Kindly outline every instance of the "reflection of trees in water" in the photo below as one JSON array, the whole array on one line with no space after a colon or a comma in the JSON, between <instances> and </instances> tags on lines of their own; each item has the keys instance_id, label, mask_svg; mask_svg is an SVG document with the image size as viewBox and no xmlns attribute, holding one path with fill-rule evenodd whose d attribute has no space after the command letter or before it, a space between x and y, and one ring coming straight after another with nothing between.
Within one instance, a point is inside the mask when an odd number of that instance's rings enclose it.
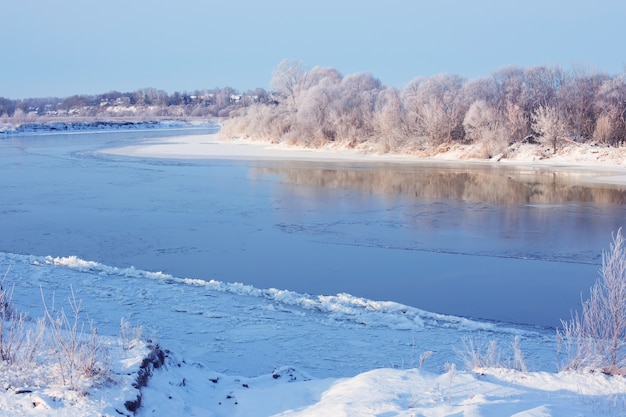
<instances>
[{"instance_id":1,"label":"reflection of trees in water","mask_svg":"<svg viewBox=\"0 0 626 417\"><path fill-rule=\"evenodd\" d=\"M455 170L429 167L411 172L385 168L367 169L355 169L343 168L339 169L301 168L290 166L283 168L256 168L255 176L277 175L287 182L330 188L339 188L352 189L377 194L413 195L419 197L438 199L453 199L471 202L480 202L494 204L548 204L583 203L626 204L626 190L598 185L591 186L574 183L571 175L563 172L535 171L522 172L514 170L485 168L481 169Z\"/></svg>"}]
</instances>

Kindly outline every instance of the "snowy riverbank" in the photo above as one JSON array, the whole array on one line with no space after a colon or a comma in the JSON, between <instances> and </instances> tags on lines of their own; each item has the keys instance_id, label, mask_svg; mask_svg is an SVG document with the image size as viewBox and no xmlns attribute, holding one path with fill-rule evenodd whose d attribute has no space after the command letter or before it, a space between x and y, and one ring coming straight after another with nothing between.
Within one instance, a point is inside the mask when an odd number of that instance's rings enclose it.
<instances>
[{"instance_id":1,"label":"snowy riverbank","mask_svg":"<svg viewBox=\"0 0 626 417\"><path fill-rule=\"evenodd\" d=\"M568 145L555 154L537 145L529 144L517 144L510 149L506 156L502 155L488 160L471 157L475 152L474 147L458 145L445 148L429 154L400 154L378 153L373 149L350 149L330 145L314 149L240 139L225 140L217 134L175 137L119 148L102 150L103 153L131 156L160 158L199 159L289 160L338 161L405 163L420 163L429 162L509 165L573 172L584 181L612 184L626 184L626 147L616 148L587 145Z\"/></svg>"},{"instance_id":2,"label":"snowy riverbank","mask_svg":"<svg viewBox=\"0 0 626 417\"><path fill-rule=\"evenodd\" d=\"M556 344L550 332L480 322L429 313L397 304L363 299L343 294L336 296L318 296L211 281L183 278L131 268L121 269L75 258L37 257L0 253L0 265L12 265L5 283L15 286L14 304L34 317L41 311L39 288L46 292L54 290L60 306L67 299L70 284L83 303L84 314L99 328L108 350L113 377L106 383L78 392L38 376L46 363L5 374L4 390L0 395L0 415L101 416L132 415L123 405L137 396L136 375L147 350L121 351L115 329L123 316L144 327L144 336L157 340L166 351L165 366L155 370L141 391L141 406L136 415L201 416L381 416L456 415L460 413L487 416L572 416L619 415L626 405L626 379L594 373L556 372ZM459 354L468 338L478 341L498 341L503 368L465 370ZM529 371L514 370L509 343L517 335Z\"/></svg>"},{"instance_id":3,"label":"snowy riverbank","mask_svg":"<svg viewBox=\"0 0 626 417\"><path fill-rule=\"evenodd\" d=\"M68 133L87 132L110 131L139 130L178 129L193 126L213 126L213 123L196 121L190 122L175 120L147 121L137 120L92 120L86 119L82 121L67 120L44 123L22 123L18 125L0 123L0 138L6 137L21 136L39 134L45 135L49 134Z\"/></svg>"}]
</instances>

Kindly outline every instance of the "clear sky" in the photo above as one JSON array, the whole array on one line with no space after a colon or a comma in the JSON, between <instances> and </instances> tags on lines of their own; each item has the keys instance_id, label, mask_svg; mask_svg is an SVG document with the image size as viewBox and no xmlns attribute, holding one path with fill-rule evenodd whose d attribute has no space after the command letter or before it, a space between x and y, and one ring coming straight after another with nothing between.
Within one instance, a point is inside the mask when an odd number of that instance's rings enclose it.
<instances>
[{"instance_id":1,"label":"clear sky","mask_svg":"<svg viewBox=\"0 0 626 417\"><path fill-rule=\"evenodd\" d=\"M21 98L103 93L114 90L125 92L150 87L172 92L228 86L241 90L259 87L268 88L272 70L284 57L301 61L308 67L330 65L344 74L369 71L386 85L400 88L417 76L429 76L439 73L457 74L469 78L485 76L504 66L558 65L566 69L580 67L615 74L622 73L626 65L626 0L377 0L68 0L6 0L0 8L0 97Z\"/></svg>"}]
</instances>

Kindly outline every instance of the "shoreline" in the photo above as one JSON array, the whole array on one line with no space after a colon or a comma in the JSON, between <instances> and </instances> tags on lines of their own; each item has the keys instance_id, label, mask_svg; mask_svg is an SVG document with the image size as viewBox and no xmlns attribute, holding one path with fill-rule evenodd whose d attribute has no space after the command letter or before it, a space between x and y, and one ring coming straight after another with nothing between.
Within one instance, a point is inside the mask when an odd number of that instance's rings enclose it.
<instances>
[{"instance_id":1,"label":"shoreline","mask_svg":"<svg viewBox=\"0 0 626 417\"><path fill-rule=\"evenodd\" d=\"M317 149L290 146L261 141L238 139L222 139L216 134L187 136L174 136L140 144L99 150L98 152L104 154L134 157L174 159L216 159L258 161L300 161L323 162L389 163L406 164L453 164L457 165L522 168L548 170L568 173L579 176L579 180L588 183L614 185L626 185L626 153L626 148L595 148L588 146L569 147L550 157L538 159L538 147L534 145L522 145L511 158L492 160L467 157L468 149L459 146L433 156L421 156L409 154L383 154L364 149L350 149L328 146Z\"/></svg>"}]
</instances>

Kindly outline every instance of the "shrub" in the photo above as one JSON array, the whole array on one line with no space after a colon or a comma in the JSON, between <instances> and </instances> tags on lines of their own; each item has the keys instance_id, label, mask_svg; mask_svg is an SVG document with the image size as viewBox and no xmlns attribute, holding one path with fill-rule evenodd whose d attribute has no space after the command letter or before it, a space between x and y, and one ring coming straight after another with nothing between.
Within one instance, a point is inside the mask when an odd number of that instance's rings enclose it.
<instances>
[{"instance_id":1,"label":"shrub","mask_svg":"<svg viewBox=\"0 0 626 417\"><path fill-rule=\"evenodd\" d=\"M12 299L13 290L7 290L5 284L6 274L0 281L0 385L10 386L15 384L28 385L36 382L29 379L35 377L26 372L22 377L21 370L30 367L38 368L48 381L81 392L87 387L109 381L112 375L109 369L109 351L100 338L91 321L84 321L81 300L77 299L70 285L69 314L62 308L54 309L54 296L49 307L41 290L44 312L43 316L34 320L14 307ZM142 326L131 327L127 320L121 319L119 346L125 351L131 350L142 343ZM12 369L18 372L4 372Z\"/></svg>"},{"instance_id":2,"label":"shrub","mask_svg":"<svg viewBox=\"0 0 626 417\"><path fill-rule=\"evenodd\" d=\"M4 284L9 268L0 282L0 360L12 364L16 364L27 365L33 362L38 352L41 347L45 330L45 319L43 318L36 320L34 325L27 325L27 318L25 314L17 311L13 304L12 295L13 291L7 290Z\"/></svg>"},{"instance_id":3,"label":"shrub","mask_svg":"<svg viewBox=\"0 0 626 417\"><path fill-rule=\"evenodd\" d=\"M567 355L567 361L563 369L591 369L598 370L611 375L626 375L626 246L620 229L613 237L613 241L608 252L603 252L600 276L590 290L590 298L582 303L582 310L580 314L576 313L569 321L562 320L562 329L557 329L557 339L559 346L559 354L564 344Z\"/></svg>"},{"instance_id":4,"label":"shrub","mask_svg":"<svg viewBox=\"0 0 626 417\"><path fill-rule=\"evenodd\" d=\"M16 360L17 354L24 339L25 334L24 327L24 315L16 312L12 303L12 292L4 288L4 277L0 285L0 359L4 361L13 362Z\"/></svg>"},{"instance_id":5,"label":"shrub","mask_svg":"<svg viewBox=\"0 0 626 417\"><path fill-rule=\"evenodd\" d=\"M80 377L95 378L106 377L107 367L103 365L107 358L107 350L102 346L98 333L90 321L89 326L89 332L85 333L85 324L80 320L81 308L81 301L76 299L73 289L70 285L71 296L68 300L71 310L70 318L61 307L60 311L49 310L44 299L44 309L51 331L52 351L57 361L62 381L71 388L76 388L76 384Z\"/></svg>"},{"instance_id":6,"label":"shrub","mask_svg":"<svg viewBox=\"0 0 626 417\"><path fill-rule=\"evenodd\" d=\"M470 337L463 338L463 345L464 349L457 351L457 354L462 360L466 369L471 370L479 368L498 368L502 367L501 360L501 353L497 346L497 343L494 339L486 343Z\"/></svg>"},{"instance_id":7,"label":"shrub","mask_svg":"<svg viewBox=\"0 0 626 417\"><path fill-rule=\"evenodd\" d=\"M520 341L519 336L515 336L510 346L510 352L507 350L503 351L498 345L497 341L492 339L488 342L471 337L465 337L463 340L463 350L455 351L462 361L466 369L471 370L483 368L503 368L512 369L523 372L527 372L527 368L520 346ZM512 353L512 358L503 359L503 354Z\"/></svg>"},{"instance_id":8,"label":"shrub","mask_svg":"<svg viewBox=\"0 0 626 417\"><path fill-rule=\"evenodd\" d=\"M124 318L121 318L120 323L120 338L119 338L121 347L125 351L131 350L141 342L143 333L143 326L132 327L128 321Z\"/></svg>"}]
</instances>

